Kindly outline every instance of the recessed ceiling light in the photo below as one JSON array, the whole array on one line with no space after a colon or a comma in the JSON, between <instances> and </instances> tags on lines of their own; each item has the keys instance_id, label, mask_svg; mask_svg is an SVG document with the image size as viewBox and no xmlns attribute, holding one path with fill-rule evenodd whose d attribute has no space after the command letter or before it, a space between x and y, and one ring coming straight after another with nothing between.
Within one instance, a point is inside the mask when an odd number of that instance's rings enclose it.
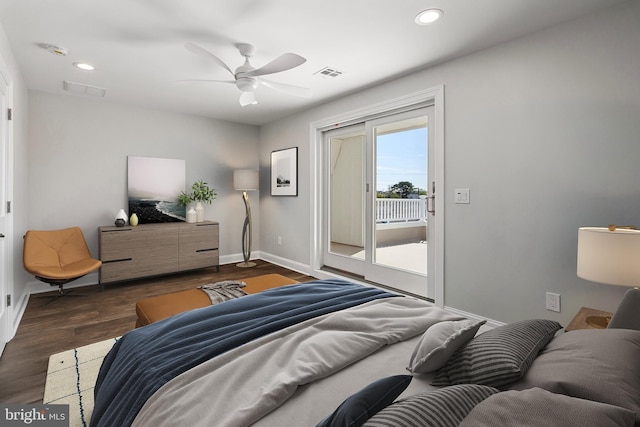
<instances>
[{"instance_id":1,"label":"recessed ceiling light","mask_svg":"<svg viewBox=\"0 0 640 427\"><path fill-rule=\"evenodd\" d=\"M89 64L80 62L74 62L73 65L78 68L84 70L88 71L92 71L95 70L95 67Z\"/></svg>"},{"instance_id":2,"label":"recessed ceiling light","mask_svg":"<svg viewBox=\"0 0 640 427\"><path fill-rule=\"evenodd\" d=\"M436 21L442 17L444 13L441 9L428 9L421 12L416 16L415 21L418 25L427 25L432 23Z\"/></svg>"}]
</instances>

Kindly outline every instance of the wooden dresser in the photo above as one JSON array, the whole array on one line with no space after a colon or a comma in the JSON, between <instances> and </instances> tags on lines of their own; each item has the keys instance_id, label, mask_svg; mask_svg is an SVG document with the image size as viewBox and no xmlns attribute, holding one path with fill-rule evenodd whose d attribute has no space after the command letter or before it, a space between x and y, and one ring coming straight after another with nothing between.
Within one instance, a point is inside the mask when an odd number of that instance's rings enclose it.
<instances>
[{"instance_id":1,"label":"wooden dresser","mask_svg":"<svg viewBox=\"0 0 640 427\"><path fill-rule=\"evenodd\" d=\"M219 272L219 223L208 221L190 224L182 222L150 224L120 227L111 226L99 227L99 248L102 265L99 279L101 287L107 283L210 267L217 267Z\"/></svg>"}]
</instances>

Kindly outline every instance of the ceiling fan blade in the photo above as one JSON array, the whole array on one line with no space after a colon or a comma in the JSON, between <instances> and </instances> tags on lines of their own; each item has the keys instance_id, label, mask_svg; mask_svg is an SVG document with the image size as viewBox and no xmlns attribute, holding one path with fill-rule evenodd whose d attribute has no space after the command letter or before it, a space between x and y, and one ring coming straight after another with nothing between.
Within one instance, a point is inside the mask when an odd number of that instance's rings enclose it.
<instances>
[{"instance_id":1,"label":"ceiling fan blade","mask_svg":"<svg viewBox=\"0 0 640 427\"><path fill-rule=\"evenodd\" d=\"M185 48L191 52L214 60L218 65L227 70L230 74L234 75L233 71L219 58L212 53L201 47L193 43L189 42L185 44Z\"/></svg>"},{"instance_id":2,"label":"ceiling fan blade","mask_svg":"<svg viewBox=\"0 0 640 427\"><path fill-rule=\"evenodd\" d=\"M248 76L257 76L281 72L291 69L303 64L306 60L306 59L296 54L292 53L285 53L262 67L246 73L244 73Z\"/></svg>"},{"instance_id":3,"label":"ceiling fan blade","mask_svg":"<svg viewBox=\"0 0 640 427\"><path fill-rule=\"evenodd\" d=\"M242 92L242 93L239 99L240 104L242 107L253 104L257 104L255 97L253 92Z\"/></svg>"},{"instance_id":4,"label":"ceiling fan blade","mask_svg":"<svg viewBox=\"0 0 640 427\"><path fill-rule=\"evenodd\" d=\"M277 90L281 92L295 96L306 98L312 98L312 89L287 84L268 80L259 77L259 82L270 88Z\"/></svg>"},{"instance_id":5,"label":"ceiling fan blade","mask_svg":"<svg viewBox=\"0 0 640 427\"><path fill-rule=\"evenodd\" d=\"M232 80L223 80L203 79L186 79L184 80L180 80L177 82L203 82L207 83L211 82L222 83L228 83L235 84L236 82Z\"/></svg>"}]
</instances>

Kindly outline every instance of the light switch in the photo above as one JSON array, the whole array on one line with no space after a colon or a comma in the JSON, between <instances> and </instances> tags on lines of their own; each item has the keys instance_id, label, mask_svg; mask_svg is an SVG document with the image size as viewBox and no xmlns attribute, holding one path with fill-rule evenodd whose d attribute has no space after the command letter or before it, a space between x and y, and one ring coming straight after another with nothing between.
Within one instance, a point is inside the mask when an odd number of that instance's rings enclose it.
<instances>
[{"instance_id":1,"label":"light switch","mask_svg":"<svg viewBox=\"0 0 640 427\"><path fill-rule=\"evenodd\" d=\"M455 203L458 204L469 204L470 202L470 193L469 189L455 189Z\"/></svg>"}]
</instances>

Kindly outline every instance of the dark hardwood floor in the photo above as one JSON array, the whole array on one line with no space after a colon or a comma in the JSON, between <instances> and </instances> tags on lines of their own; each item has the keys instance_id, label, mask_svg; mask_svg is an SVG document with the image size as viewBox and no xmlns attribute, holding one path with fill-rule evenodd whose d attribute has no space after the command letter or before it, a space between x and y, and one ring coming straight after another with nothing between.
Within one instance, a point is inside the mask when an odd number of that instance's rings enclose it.
<instances>
[{"instance_id":1,"label":"dark hardwood floor","mask_svg":"<svg viewBox=\"0 0 640 427\"><path fill-rule=\"evenodd\" d=\"M314 278L262 261L257 261L258 266L251 268L239 268L232 264L221 266L218 273L214 268L151 279L147 279L105 286L104 292L100 292L98 285L75 288L74 293L86 295L81 297L66 296L43 306L50 299L38 297L47 293L31 296L15 337L8 343L0 360L0 403L38 404L42 403L48 359L51 354L121 335L134 328L136 319L135 302L148 297L194 288L203 284L224 280L239 279L265 274L276 273L301 281L313 280Z\"/></svg>"}]
</instances>

